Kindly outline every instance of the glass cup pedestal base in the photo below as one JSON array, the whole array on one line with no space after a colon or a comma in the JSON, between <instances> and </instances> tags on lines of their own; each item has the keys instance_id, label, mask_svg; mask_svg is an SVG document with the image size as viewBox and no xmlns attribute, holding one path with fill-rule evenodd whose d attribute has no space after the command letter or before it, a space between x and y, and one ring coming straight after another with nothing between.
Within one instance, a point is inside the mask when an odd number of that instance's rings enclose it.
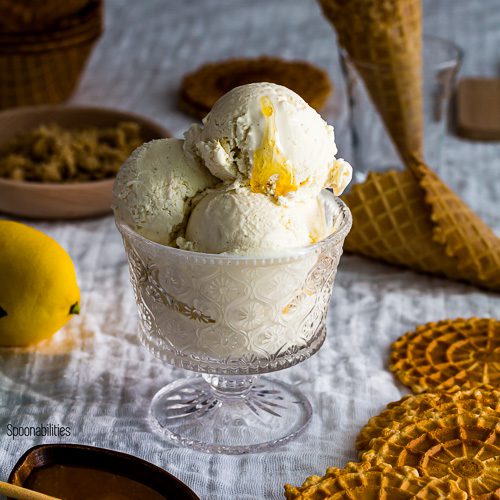
<instances>
[{"instance_id":1,"label":"glass cup pedestal base","mask_svg":"<svg viewBox=\"0 0 500 500\"><path fill-rule=\"evenodd\" d=\"M312 417L312 408L306 397L295 386L263 377L251 376L230 376L204 375L196 377L179 380L164 387L155 396L150 407L149 420L153 430L175 443L208 453L239 454L265 451L281 445L299 435L306 427Z\"/></svg>"}]
</instances>

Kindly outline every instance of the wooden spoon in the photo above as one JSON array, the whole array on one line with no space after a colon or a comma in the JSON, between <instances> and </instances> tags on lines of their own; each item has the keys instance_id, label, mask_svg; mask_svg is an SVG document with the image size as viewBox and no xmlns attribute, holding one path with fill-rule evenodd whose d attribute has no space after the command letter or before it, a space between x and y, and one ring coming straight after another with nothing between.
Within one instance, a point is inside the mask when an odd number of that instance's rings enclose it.
<instances>
[{"instance_id":1,"label":"wooden spoon","mask_svg":"<svg viewBox=\"0 0 500 500\"><path fill-rule=\"evenodd\" d=\"M62 500L55 497L34 491L18 486L8 483L0 481L0 494L16 499L21 500Z\"/></svg>"}]
</instances>

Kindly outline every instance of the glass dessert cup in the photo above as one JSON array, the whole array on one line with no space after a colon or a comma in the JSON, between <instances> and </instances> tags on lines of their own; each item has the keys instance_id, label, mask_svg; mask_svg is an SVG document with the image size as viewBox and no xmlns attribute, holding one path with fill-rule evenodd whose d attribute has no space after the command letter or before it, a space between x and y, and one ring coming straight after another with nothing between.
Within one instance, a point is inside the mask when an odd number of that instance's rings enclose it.
<instances>
[{"instance_id":1,"label":"glass dessert cup","mask_svg":"<svg viewBox=\"0 0 500 500\"><path fill-rule=\"evenodd\" d=\"M326 335L325 320L344 240L351 226L351 213L342 201L326 190L322 196L328 220L334 220L334 232L326 239L308 247L286 250L277 255L242 256L191 252L157 244L141 236L119 220L115 222L123 238L140 319L140 335L142 343L157 357L174 366L201 373L201 377L181 379L162 388L155 396L150 407L149 418L152 428L175 443L206 452L233 454L263 451L285 443L303 431L312 416L311 405L297 387L257 376L290 367L307 359L321 347Z\"/></svg>"}]
</instances>

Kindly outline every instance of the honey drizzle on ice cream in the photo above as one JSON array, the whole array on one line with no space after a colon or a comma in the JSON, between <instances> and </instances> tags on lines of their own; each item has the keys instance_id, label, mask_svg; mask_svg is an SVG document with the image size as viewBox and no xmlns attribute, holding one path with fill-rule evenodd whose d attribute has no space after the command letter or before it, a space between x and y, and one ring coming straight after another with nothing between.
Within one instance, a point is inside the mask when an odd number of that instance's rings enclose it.
<instances>
[{"instance_id":1,"label":"honey drizzle on ice cream","mask_svg":"<svg viewBox=\"0 0 500 500\"><path fill-rule=\"evenodd\" d=\"M292 172L288 165L289 163L287 159L279 149L276 143L276 137L277 133L274 109L269 97L265 96L261 98L261 110L266 122L263 138L261 144L255 151L253 157L253 165L250 182L251 192L270 194L276 198L297 190L297 186Z\"/></svg>"}]
</instances>

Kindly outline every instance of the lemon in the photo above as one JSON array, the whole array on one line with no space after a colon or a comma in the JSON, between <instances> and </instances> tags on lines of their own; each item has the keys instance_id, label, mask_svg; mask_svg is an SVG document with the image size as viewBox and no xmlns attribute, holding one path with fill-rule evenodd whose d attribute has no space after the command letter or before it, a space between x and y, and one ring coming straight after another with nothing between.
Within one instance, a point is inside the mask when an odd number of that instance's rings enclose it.
<instances>
[{"instance_id":1,"label":"lemon","mask_svg":"<svg viewBox=\"0 0 500 500\"><path fill-rule=\"evenodd\" d=\"M49 338L67 322L73 314L78 314L80 297L74 266L67 252L54 240L45 234L26 225L10 221L0 220L0 346L24 346Z\"/></svg>"}]
</instances>

